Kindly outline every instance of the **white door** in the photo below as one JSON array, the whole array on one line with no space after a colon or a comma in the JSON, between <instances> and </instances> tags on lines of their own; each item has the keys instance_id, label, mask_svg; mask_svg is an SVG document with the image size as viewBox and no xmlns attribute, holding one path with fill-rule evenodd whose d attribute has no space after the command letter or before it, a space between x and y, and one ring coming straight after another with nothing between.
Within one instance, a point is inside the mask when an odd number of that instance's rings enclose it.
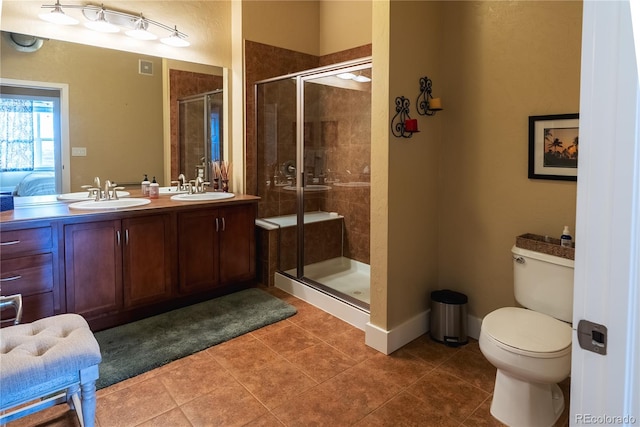
<instances>
[{"instance_id":1,"label":"white door","mask_svg":"<svg viewBox=\"0 0 640 427\"><path fill-rule=\"evenodd\" d=\"M629 1L584 1L580 117L580 149L577 200L575 283L574 294L574 330L582 318L606 326L606 356L579 348L577 338L580 332L575 330L572 363L570 423L576 426L588 424L607 425L640 425L640 142L640 106L638 65L635 50Z\"/></svg>"}]
</instances>

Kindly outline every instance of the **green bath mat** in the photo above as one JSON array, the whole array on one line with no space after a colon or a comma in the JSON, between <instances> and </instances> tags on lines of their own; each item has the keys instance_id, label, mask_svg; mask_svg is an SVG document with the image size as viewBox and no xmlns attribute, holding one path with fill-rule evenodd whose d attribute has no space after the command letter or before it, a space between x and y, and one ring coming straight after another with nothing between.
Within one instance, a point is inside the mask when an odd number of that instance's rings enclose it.
<instances>
[{"instance_id":1,"label":"green bath mat","mask_svg":"<svg viewBox=\"0 0 640 427\"><path fill-rule=\"evenodd\" d=\"M99 368L100 376L96 383L98 390L215 345L289 317L296 313L296 309L283 301L259 289L252 288L113 328L95 333L95 337L100 346L103 360Z\"/></svg>"}]
</instances>

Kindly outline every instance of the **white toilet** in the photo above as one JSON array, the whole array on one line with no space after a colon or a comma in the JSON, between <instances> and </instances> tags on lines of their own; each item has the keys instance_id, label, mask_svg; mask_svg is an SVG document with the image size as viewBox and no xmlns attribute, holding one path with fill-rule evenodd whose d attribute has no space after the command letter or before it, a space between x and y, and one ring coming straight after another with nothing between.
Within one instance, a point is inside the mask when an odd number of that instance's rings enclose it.
<instances>
[{"instance_id":1,"label":"white toilet","mask_svg":"<svg viewBox=\"0 0 640 427\"><path fill-rule=\"evenodd\" d=\"M484 317L479 338L480 349L489 362L497 368L496 380L490 414L506 425L521 427L530 426L535 427L552 426L564 410L564 397L557 383L569 377L571 365L572 318L574 261L513 246L512 250L514 270L514 290L516 302L527 308L506 307L495 310Z\"/></svg>"}]
</instances>

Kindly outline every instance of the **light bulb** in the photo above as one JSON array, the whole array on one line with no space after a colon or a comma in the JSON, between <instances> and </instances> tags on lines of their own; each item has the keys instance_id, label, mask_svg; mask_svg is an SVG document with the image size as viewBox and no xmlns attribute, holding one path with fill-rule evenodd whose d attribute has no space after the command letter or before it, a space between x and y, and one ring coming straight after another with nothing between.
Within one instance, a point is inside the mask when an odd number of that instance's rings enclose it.
<instances>
[{"instance_id":1,"label":"light bulb","mask_svg":"<svg viewBox=\"0 0 640 427\"><path fill-rule=\"evenodd\" d=\"M347 80L351 80L355 78L356 76L352 73L347 72L343 73L337 74L337 77L341 79Z\"/></svg>"},{"instance_id":2,"label":"light bulb","mask_svg":"<svg viewBox=\"0 0 640 427\"><path fill-rule=\"evenodd\" d=\"M126 31L125 34L131 37L141 40L153 40L157 39L157 36L146 29L147 25L143 18L138 18L140 19L136 20L135 27L134 29Z\"/></svg>"},{"instance_id":3,"label":"light bulb","mask_svg":"<svg viewBox=\"0 0 640 427\"><path fill-rule=\"evenodd\" d=\"M163 38L160 41L165 44L170 46L177 47L185 47L190 46L190 43L183 38L179 34L176 27L171 36Z\"/></svg>"}]
</instances>

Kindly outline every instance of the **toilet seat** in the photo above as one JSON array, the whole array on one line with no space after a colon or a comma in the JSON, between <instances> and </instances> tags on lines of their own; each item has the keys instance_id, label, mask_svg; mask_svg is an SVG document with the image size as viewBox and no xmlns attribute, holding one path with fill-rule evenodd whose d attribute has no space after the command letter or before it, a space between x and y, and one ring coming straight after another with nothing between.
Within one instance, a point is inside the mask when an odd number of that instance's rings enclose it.
<instances>
[{"instance_id":1,"label":"toilet seat","mask_svg":"<svg viewBox=\"0 0 640 427\"><path fill-rule=\"evenodd\" d=\"M481 332L494 343L505 350L518 354L538 358L553 358L563 356L571 352L572 329L570 325L544 314L518 307L504 307L489 313L483 320Z\"/></svg>"}]
</instances>

